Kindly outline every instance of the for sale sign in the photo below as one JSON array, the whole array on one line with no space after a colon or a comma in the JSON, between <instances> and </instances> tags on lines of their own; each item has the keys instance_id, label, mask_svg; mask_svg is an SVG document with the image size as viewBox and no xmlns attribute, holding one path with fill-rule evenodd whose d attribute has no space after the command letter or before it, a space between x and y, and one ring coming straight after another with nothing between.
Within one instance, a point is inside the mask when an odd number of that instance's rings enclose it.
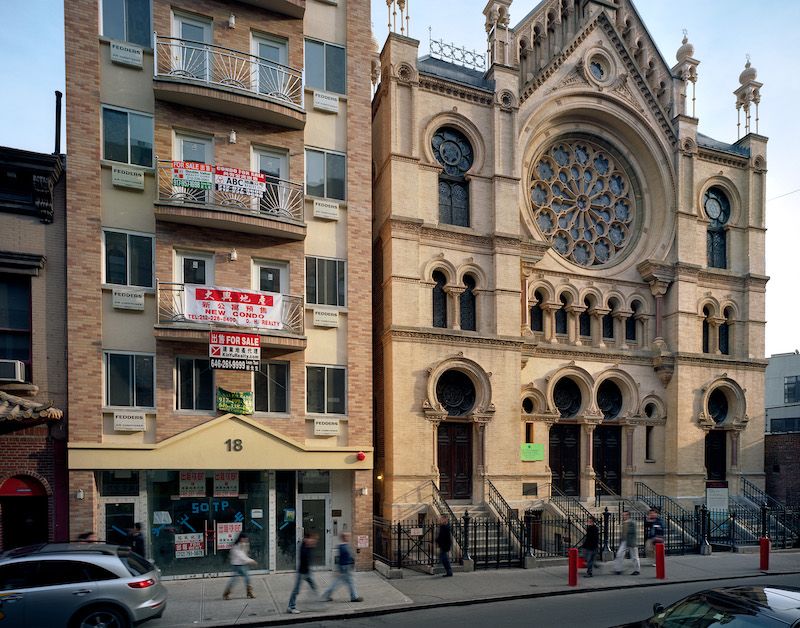
<instances>
[{"instance_id":1,"label":"for sale sign","mask_svg":"<svg viewBox=\"0 0 800 628\"><path fill-rule=\"evenodd\" d=\"M199 533L174 534L175 554L176 559L197 557L201 557L205 555L204 548L204 532L197 532Z\"/></svg>"},{"instance_id":2,"label":"for sale sign","mask_svg":"<svg viewBox=\"0 0 800 628\"><path fill-rule=\"evenodd\" d=\"M214 482L213 497L235 497L239 495L239 471L216 471L214 474Z\"/></svg>"},{"instance_id":3,"label":"for sale sign","mask_svg":"<svg viewBox=\"0 0 800 628\"><path fill-rule=\"evenodd\" d=\"M180 471L179 476L179 497L206 497L206 480L204 471Z\"/></svg>"},{"instance_id":4,"label":"for sale sign","mask_svg":"<svg viewBox=\"0 0 800 628\"><path fill-rule=\"evenodd\" d=\"M280 293L241 290L223 287L187 285L185 289L185 318L191 321L263 329L283 329L281 313L283 301Z\"/></svg>"},{"instance_id":5,"label":"for sale sign","mask_svg":"<svg viewBox=\"0 0 800 628\"><path fill-rule=\"evenodd\" d=\"M216 523L216 536L217 550L230 550L233 546L240 533L242 532L243 524L242 522L232 522L228 523Z\"/></svg>"},{"instance_id":6,"label":"for sale sign","mask_svg":"<svg viewBox=\"0 0 800 628\"><path fill-rule=\"evenodd\" d=\"M261 356L260 345L260 335L228 332L213 332L209 333L209 356L211 360L211 367L215 369L228 370L239 370L254 371L258 370Z\"/></svg>"},{"instance_id":7,"label":"for sale sign","mask_svg":"<svg viewBox=\"0 0 800 628\"><path fill-rule=\"evenodd\" d=\"M218 191L233 194L238 194L256 197L262 196L266 190L266 176L261 173L216 165L214 170L215 178L215 186Z\"/></svg>"},{"instance_id":8,"label":"for sale sign","mask_svg":"<svg viewBox=\"0 0 800 628\"><path fill-rule=\"evenodd\" d=\"M214 171L213 166L206 164L194 162L176 161L172 161L172 186L204 190L211 190L214 182Z\"/></svg>"}]
</instances>

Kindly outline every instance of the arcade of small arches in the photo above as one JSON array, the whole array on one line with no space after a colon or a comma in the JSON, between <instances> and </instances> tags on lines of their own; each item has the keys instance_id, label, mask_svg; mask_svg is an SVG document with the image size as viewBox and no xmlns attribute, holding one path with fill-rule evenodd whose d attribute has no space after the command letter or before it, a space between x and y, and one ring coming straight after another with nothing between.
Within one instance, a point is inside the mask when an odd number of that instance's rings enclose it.
<instances>
[{"instance_id":1,"label":"arcade of small arches","mask_svg":"<svg viewBox=\"0 0 800 628\"><path fill-rule=\"evenodd\" d=\"M481 285L485 282L480 271L476 267L469 265L457 270L451 265L441 262L433 265L430 272L430 282L432 286L432 301L431 326L435 328L447 328L465 331L478 331L478 296Z\"/></svg>"},{"instance_id":2,"label":"arcade of small arches","mask_svg":"<svg viewBox=\"0 0 800 628\"><path fill-rule=\"evenodd\" d=\"M721 307L711 301L707 301L702 306L701 318L702 322L702 352L706 354L731 355L734 344L734 335L736 312L733 305L726 305Z\"/></svg>"}]
</instances>

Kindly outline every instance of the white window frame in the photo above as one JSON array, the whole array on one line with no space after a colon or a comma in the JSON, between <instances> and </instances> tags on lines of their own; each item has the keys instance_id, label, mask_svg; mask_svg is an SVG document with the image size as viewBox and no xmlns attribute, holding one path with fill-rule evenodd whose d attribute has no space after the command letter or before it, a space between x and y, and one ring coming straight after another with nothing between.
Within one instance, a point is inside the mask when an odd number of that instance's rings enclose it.
<instances>
[{"instance_id":1,"label":"white window frame","mask_svg":"<svg viewBox=\"0 0 800 628\"><path fill-rule=\"evenodd\" d=\"M280 179L289 181L289 152L284 149L273 148L264 146L253 146L251 152L251 170L254 172L260 172L260 157L263 155L280 159L281 163L281 168Z\"/></svg>"},{"instance_id":2,"label":"white window frame","mask_svg":"<svg viewBox=\"0 0 800 628\"><path fill-rule=\"evenodd\" d=\"M157 406L157 374L156 353L103 349L103 378L104 382L103 393L103 407L109 409L133 409L154 410ZM135 369L133 372L133 379L132 383L134 387L133 394L134 405L127 406L118 406L110 404L110 386L108 360L110 355L125 355L133 357L141 355L151 357L153 361L152 388L153 390L153 406L140 406L135 404Z\"/></svg>"},{"instance_id":3,"label":"white window frame","mask_svg":"<svg viewBox=\"0 0 800 628\"><path fill-rule=\"evenodd\" d=\"M347 153L339 151L320 148L312 146L304 146L305 165L304 172L304 193L309 196L334 200L343 203L347 201L348 193L347 177L348 175L348 164ZM342 199L328 196L327 154L339 155L344 157L344 191ZM311 194L308 191L307 174L308 165L307 154L309 151L323 154L324 177L324 192L322 197Z\"/></svg>"},{"instance_id":4,"label":"white window frame","mask_svg":"<svg viewBox=\"0 0 800 628\"><path fill-rule=\"evenodd\" d=\"M214 136L189 131L173 130L173 159L177 161L186 161L183 156L181 140L187 140L205 144L209 150L204 163L209 164L214 164Z\"/></svg>"},{"instance_id":5,"label":"white window frame","mask_svg":"<svg viewBox=\"0 0 800 628\"><path fill-rule=\"evenodd\" d=\"M215 256L214 252L183 250L175 250L175 271L174 275L176 284L177 283L186 285L183 274L183 262L184 258L193 258L204 259L206 262L206 277L207 281L205 285L215 285ZM191 285L201 285L199 284L188 284Z\"/></svg>"},{"instance_id":6,"label":"white window frame","mask_svg":"<svg viewBox=\"0 0 800 628\"><path fill-rule=\"evenodd\" d=\"M124 37L123 41L132 45L139 46L152 50L154 43L151 39L148 45L143 45L139 43L130 41L128 32L127 15L127 9L124 16L125 22L123 27L124 33ZM115 39L103 32L104 21L103 0L98 0L98 25L100 33L100 36L110 39ZM148 32L152 38L153 26L153 2L151 0L148 2L149 8L149 21ZM127 4L128 0L124 0L125 4Z\"/></svg>"},{"instance_id":7,"label":"white window frame","mask_svg":"<svg viewBox=\"0 0 800 628\"><path fill-rule=\"evenodd\" d=\"M259 373L253 373L252 388L254 396L254 407L256 414L263 415L276 415L285 416L290 414L292 397L291 392L291 362L287 360L271 359L262 359L259 364ZM262 365L272 363L276 363L285 364L287 368L286 405L286 410L282 411L270 410L266 411L257 409L258 397L256 393L255 379L257 375L264 375L261 371Z\"/></svg>"},{"instance_id":8,"label":"white window frame","mask_svg":"<svg viewBox=\"0 0 800 628\"><path fill-rule=\"evenodd\" d=\"M308 266L309 260L315 260L314 273L315 271L317 290L314 302L308 300L308 288L307 284L304 296L306 305L326 307L342 309L346 309L348 305L348 261L345 259L320 256L312 256L310 255L305 257L305 271L304 280L308 274ZM343 297L344 303L341 305L338 304L338 276L337 279L337 304L334 305L318 302L319 288L319 276L317 270L316 260L323 260L331 262L337 262L338 269L338 262L344 263L344 280Z\"/></svg>"},{"instance_id":9,"label":"white window frame","mask_svg":"<svg viewBox=\"0 0 800 628\"><path fill-rule=\"evenodd\" d=\"M280 271L280 280L281 290L280 294L286 295L290 294L289 289L289 263L285 261L255 259L252 263L252 285L254 290L261 291L260 284L260 269L265 267L276 268Z\"/></svg>"},{"instance_id":10,"label":"white window frame","mask_svg":"<svg viewBox=\"0 0 800 628\"><path fill-rule=\"evenodd\" d=\"M306 42L311 42L323 45L323 86L308 86L309 88L328 92L334 94L346 96L348 87L348 74L347 69L345 66L344 87L344 92L339 92L328 89L327 74L327 55L328 47L335 47L344 50L345 65L347 61L347 46L327 41L312 37L304 37L304 57L305 55L305 48Z\"/></svg>"},{"instance_id":11,"label":"white window frame","mask_svg":"<svg viewBox=\"0 0 800 628\"><path fill-rule=\"evenodd\" d=\"M146 168L153 169L155 158L154 119L153 114L136 110L105 104L101 104L100 117L100 123L101 131L100 135L102 159L114 163L123 163L138 168ZM105 138L104 117L103 112L105 109L125 113L128 115L128 121L127 162L121 162L107 157L105 153ZM150 119L151 125L151 163L147 165L136 164L131 162L131 147L130 116L131 114Z\"/></svg>"},{"instance_id":12,"label":"white window frame","mask_svg":"<svg viewBox=\"0 0 800 628\"><path fill-rule=\"evenodd\" d=\"M348 414L348 405L349 401L347 392L348 390L348 371L347 366L326 364L306 364L305 377L306 409L306 414L312 416L329 416L346 417ZM329 412L327 409L328 402L327 387L327 371L334 369L344 371L344 388L343 392L344 398L344 413ZM324 396L325 409L321 412L315 411L309 411L308 406L308 368L321 368L325 369L323 378L325 387L323 396Z\"/></svg>"},{"instance_id":13,"label":"white window frame","mask_svg":"<svg viewBox=\"0 0 800 628\"><path fill-rule=\"evenodd\" d=\"M155 289L155 252L156 244L154 235L147 233L106 227L102 227L102 280L105 285L114 286L122 286L142 289L153 293ZM152 241L151 252L151 267L150 286L143 286L135 285L130 283L130 253L129 236L147 237ZM107 251L106 246L106 234L110 232L115 233L124 234L129 237L126 240L126 249L128 262L126 272L126 284L110 283L106 274L106 269L107 265L106 256Z\"/></svg>"},{"instance_id":14,"label":"white window frame","mask_svg":"<svg viewBox=\"0 0 800 628\"><path fill-rule=\"evenodd\" d=\"M207 414L216 412L216 404L214 400L216 396L216 377L213 369L210 368L210 358L201 356L180 354L175 356L174 360L174 412L184 414ZM181 400L180 395L180 383L179 360L191 360L193 371L193 382L192 405L196 406L197 387L197 383L194 379L194 361L201 360L209 361L209 367L212 372L212 388L214 392L212 396L212 407L208 409L188 408L181 408L180 405Z\"/></svg>"}]
</instances>

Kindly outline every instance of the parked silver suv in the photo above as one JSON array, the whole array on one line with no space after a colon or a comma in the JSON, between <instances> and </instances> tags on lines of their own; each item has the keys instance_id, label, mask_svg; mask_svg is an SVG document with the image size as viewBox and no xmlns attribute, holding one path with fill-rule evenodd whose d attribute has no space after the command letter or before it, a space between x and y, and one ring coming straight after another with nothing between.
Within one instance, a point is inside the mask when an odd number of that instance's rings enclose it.
<instances>
[{"instance_id":1,"label":"parked silver suv","mask_svg":"<svg viewBox=\"0 0 800 628\"><path fill-rule=\"evenodd\" d=\"M19 548L0 554L0 628L20 627L31 628L83 628L102 626L109 628L127 628L143 621L161 616L166 608L166 590L160 580L159 570L151 563L128 548L98 543L72 543L68 544L45 544Z\"/></svg>"}]
</instances>

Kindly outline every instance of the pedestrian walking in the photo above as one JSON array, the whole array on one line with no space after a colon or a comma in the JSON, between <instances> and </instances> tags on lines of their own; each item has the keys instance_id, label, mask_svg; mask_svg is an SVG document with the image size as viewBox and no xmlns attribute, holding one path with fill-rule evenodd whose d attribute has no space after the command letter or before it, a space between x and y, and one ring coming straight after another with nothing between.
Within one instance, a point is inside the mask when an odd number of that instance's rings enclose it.
<instances>
[{"instance_id":1,"label":"pedestrian walking","mask_svg":"<svg viewBox=\"0 0 800 628\"><path fill-rule=\"evenodd\" d=\"M312 532L304 532L304 536L300 545L298 566L295 584L290 597L288 605L287 612L291 614L297 614L301 612L296 608L296 599L304 579L316 594L317 588L312 576L311 569L312 551L318 541Z\"/></svg>"},{"instance_id":2,"label":"pedestrian walking","mask_svg":"<svg viewBox=\"0 0 800 628\"><path fill-rule=\"evenodd\" d=\"M332 592L341 584L346 584L349 590L351 602L362 602L363 598L358 596L354 581L353 574L355 560L353 556L352 550L349 544L350 536L349 532L343 532L340 536L341 542L338 547L339 558L338 563L338 572L328 588L323 595L324 601L332 601Z\"/></svg>"},{"instance_id":3,"label":"pedestrian walking","mask_svg":"<svg viewBox=\"0 0 800 628\"><path fill-rule=\"evenodd\" d=\"M238 577L243 578L246 588L246 594L248 598L255 598L250 580L249 571L249 565L257 565L256 561L249 556L249 539L247 534L242 531L238 536L229 553L229 561L234 573L227 585L223 594L223 599L226 600L230 599L230 593L235 582Z\"/></svg>"},{"instance_id":4,"label":"pedestrian walking","mask_svg":"<svg viewBox=\"0 0 800 628\"><path fill-rule=\"evenodd\" d=\"M452 547L452 538L451 529L448 517L446 515L442 515L439 520L439 528L436 540L436 543L439 548L440 556L440 560L445 570L444 577L452 577L453 575L449 557L449 552Z\"/></svg>"},{"instance_id":5,"label":"pedestrian walking","mask_svg":"<svg viewBox=\"0 0 800 628\"><path fill-rule=\"evenodd\" d=\"M645 553L649 560L648 566L655 566L655 544L663 542L664 534L664 524L659 512L656 508L652 508L648 514L646 529Z\"/></svg>"},{"instance_id":6,"label":"pedestrian walking","mask_svg":"<svg viewBox=\"0 0 800 628\"><path fill-rule=\"evenodd\" d=\"M77 542L84 543L94 543L98 542L98 540L95 531L88 531L78 535Z\"/></svg>"},{"instance_id":7,"label":"pedestrian walking","mask_svg":"<svg viewBox=\"0 0 800 628\"><path fill-rule=\"evenodd\" d=\"M623 519L620 528L620 541L616 556L615 570L618 575L622 573L625 554L628 551L634 564L634 570L630 575L639 575L641 566L638 553L637 538L638 532L636 522L630 516L630 512L624 511L622 515Z\"/></svg>"},{"instance_id":8,"label":"pedestrian walking","mask_svg":"<svg viewBox=\"0 0 800 628\"><path fill-rule=\"evenodd\" d=\"M144 536L141 529L141 523L136 522L131 530L129 536L129 543L132 551L145 558L145 543Z\"/></svg>"},{"instance_id":9,"label":"pedestrian walking","mask_svg":"<svg viewBox=\"0 0 800 628\"><path fill-rule=\"evenodd\" d=\"M599 530L597 526L595 517L590 515L587 520L585 537L582 546L586 563L586 577L593 577L593 569L595 560L599 547Z\"/></svg>"}]
</instances>

